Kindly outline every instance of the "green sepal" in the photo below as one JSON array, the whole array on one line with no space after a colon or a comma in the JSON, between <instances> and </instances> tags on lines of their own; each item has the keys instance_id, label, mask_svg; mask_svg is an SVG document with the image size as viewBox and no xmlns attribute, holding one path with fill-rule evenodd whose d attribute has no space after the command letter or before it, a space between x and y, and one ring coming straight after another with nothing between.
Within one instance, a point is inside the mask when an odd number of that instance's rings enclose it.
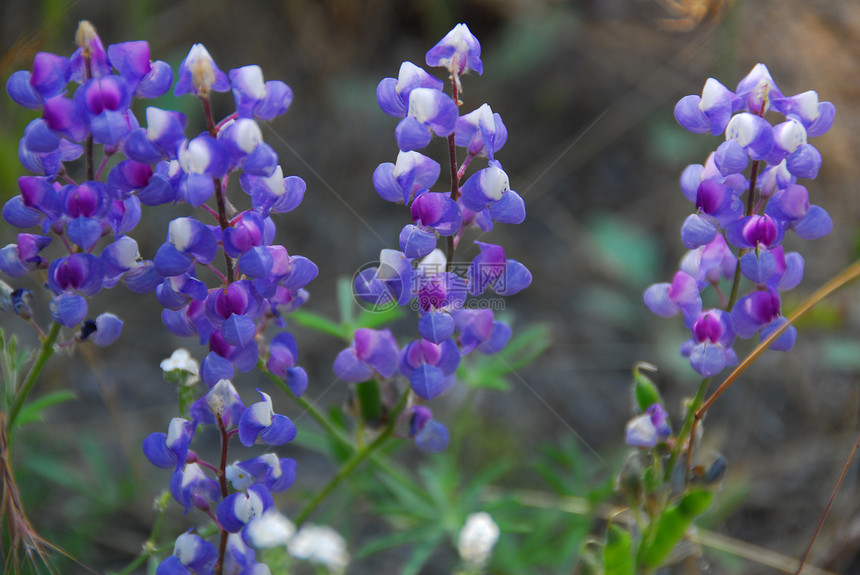
<instances>
[{"instance_id":1,"label":"green sepal","mask_svg":"<svg viewBox=\"0 0 860 575\"><path fill-rule=\"evenodd\" d=\"M603 549L603 561L605 569L605 575L635 575L634 544L632 536L628 531L614 524L609 526L607 533L607 539Z\"/></svg>"},{"instance_id":2,"label":"green sepal","mask_svg":"<svg viewBox=\"0 0 860 575\"><path fill-rule=\"evenodd\" d=\"M356 384L354 388L358 399L361 417L365 424L373 428L379 427L383 421L383 407L380 394L380 389L377 381L372 380L365 382Z\"/></svg>"},{"instance_id":3,"label":"green sepal","mask_svg":"<svg viewBox=\"0 0 860 575\"><path fill-rule=\"evenodd\" d=\"M665 405L657 387L646 375L641 372L641 368L648 364L637 363L633 369L633 393L635 402L640 412L644 412L650 407L655 404Z\"/></svg>"},{"instance_id":4,"label":"green sepal","mask_svg":"<svg viewBox=\"0 0 860 575\"><path fill-rule=\"evenodd\" d=\"M677 544L682 540L693 520L704 513L711 505L715 495L712 491L696 490L688 493L681 498L679 502L667 508L659 518L653 538L648 545L644 545L640 548L639 557L639 564L648 568L656 568L663 564Z\"/></svg>"}]
</instances>

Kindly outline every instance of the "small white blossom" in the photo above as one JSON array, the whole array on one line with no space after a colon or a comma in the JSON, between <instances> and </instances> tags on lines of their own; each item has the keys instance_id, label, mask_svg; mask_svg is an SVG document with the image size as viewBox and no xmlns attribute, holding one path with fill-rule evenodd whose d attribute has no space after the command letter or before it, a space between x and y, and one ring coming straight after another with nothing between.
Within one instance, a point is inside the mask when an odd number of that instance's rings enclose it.
<instances>
[{"instance_id":1,"label":"small white blossom","mask_svg":"<svg viewBox=\"0 0 860 575\"><path fill-rule=\"evenodd\" d=\"M195 378L199 376L199 365L191 356L188 350L183 348L179 348L173 352L170 358L163 360L160 364L161 369L165 372L177 370L185 371Z\"/></svg>"},{"instance_id":2,"label":"small white blossom","mask_svg":"<svg viewBox=\"0 0 860 575\"><path fill-rule=\"evenodd\" d=\"M489 560L492 550L500 535L500 529L489 514L485 512L477 512L469 515L459 535L458 546L458 551L462 559L469 564L480 567L484 566Z\"/></svg>"},{"instance_id":3,"label":"small white blossom","mask_svg":"<svg viewBox=\"0 0 860 575\"><path fill-rule=\"evenodd\" d=\"M287 544L295 534L295 525L285 516L276 510L271 509L248 523L244 529L244 536L247 542L256 549L265 548L270 548Z\"/></svg>"},{"instance_id":4,"label":"small white blossom","mask_svg":"<svg viewBox=\"0 0 860 575\"><path fill-rule=\"evenodd\" d=\"M288 543L288 551L294 557L324 566L332 572L339 573L343 572L349 563L350 558L344 538L332 528L327 526L320 526L310 523L302 527L299 531Z\"/></svg>"}]
</instances>

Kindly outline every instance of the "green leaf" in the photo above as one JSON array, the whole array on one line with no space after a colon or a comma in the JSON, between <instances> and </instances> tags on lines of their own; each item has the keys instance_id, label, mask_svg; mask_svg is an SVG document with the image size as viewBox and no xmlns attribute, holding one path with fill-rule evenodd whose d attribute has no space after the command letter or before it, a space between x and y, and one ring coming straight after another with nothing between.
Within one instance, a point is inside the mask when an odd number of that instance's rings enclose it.
<instances>
[{"instance_id":1,"label":"green leaf","mask_svg":"<svg viewBox=\"0 0 860 575\"><path fill-rule=\"evenodd\" d=\"M642 364L637 364L633 370L633 375L634 379L633 390L635 400L640 412L644 412L650 407L655 404L663 405L663 401L660 393L656 385L652 382L650 378L643 374L641 371Z\"/></svg>"},{"instance_id":2,"label":"green leaf","mask_svg":"<svg viewBox=\"0 0 860 575\"><path fill-rule=\"evenodd\" d=\"M291 312L289 317L299 325L323 333L342 339L349 340L350 338L345 328L330 320L322 316L312 312L301 309Z\"/></svg>"},{"instance_id":3,"label":"green leaf","mask_svg":"<svg viewBox=\"0 0 860 575\"><path fill-rule=\"evenodd\" d=\"M342 276L337 279L336 292L337 300L341 324L346 325L352 324L355 318L354 311L355 303L352 284L349 278Z\"/></svg>"},{"instance_id":4,"label":"green leaf","mask_svg":"<svg viewBox=\"0 0 860 575\"><path fill-rule=\"evenodd\" d=\"M365 545L356 551L355 555L355 559L360 559L382 551L422 540L429 537L440 534L444 534L439 525L435 524L431 524L412 529L398 532L378 538Z\"/></svg>"},{"instance_id":5,"label":"green leaf","mask_svg":"<svg viewBox=\"0 0 860 575\"><path fill-rule=\"evenodd\" d=\"M76 399L76 395L72 392L67 390L61 390L49 393L23 406L15 423L16 426L20 426L35 422L42 421L43 411L48 407Z\"/></svg>"},{"instance_id":6,"label":"green leaf","mask_svg":"<svg viewBox=\"0 0 860 575\"><path fill-rule=\"evenodd\" d=\"M439 532L434 534L430 535L415 547L409 559L402 569L402 575L417 575L444 537L445 532Z\"/></svg>"},{"instance_id":7,"label":"green leaf","mask_svg":"<svg viewBox=\"0 0 860 575\"><path fill-rule=\"evenodd\" d=\"M707 511L713 501L715 495L712 491L696 490L685 494L678 503L667 508L659 517L653 537L648 545L643 544L639 553L639 563L645 567L656 568L663 564L677 544L681 541L689 527L695 518Z\"/></svg>"},{"instance_id":8,"label":"green leaf","mask_svg":"<svg viewBox=\"0 0 860 575\"><path fill-rule=\"evenodd\" d=\"M523 368L532 362L544 352L551 345L550 329L547 324L537 324L517 333L499 353L492 355L482 355L472 354L473 359L468 362L462 362L458 374L459 378L471 387L507 391L511 388L509 382L505 380L504 376Z\"/></svg>"},{"instance_id":9,"label":"green leaf","mask_svg":"<svg viewBox=\"0 0 860 575\"><path fill-rule=\"evenodd\" d=\"M634 544L633 539L630 533L617 525L613 524L609 526L607 533L607 540L603 550L603 559L606 575L635 575L634 549Z\"/></svg>"},{"instance_id":10,"label":"green leaf","mask_svg":"<svg viewBox=\"0 0 860 575\"><path fill-rule=\"evenodd\" d=\"M403 309L399 306L393 306L386 309L377 311L373 311L366 309L362 309L358 317L355 321L353 325L355 329L362 328L376 328L393 322L403 316Z\"/></svg>"}]
</instances>

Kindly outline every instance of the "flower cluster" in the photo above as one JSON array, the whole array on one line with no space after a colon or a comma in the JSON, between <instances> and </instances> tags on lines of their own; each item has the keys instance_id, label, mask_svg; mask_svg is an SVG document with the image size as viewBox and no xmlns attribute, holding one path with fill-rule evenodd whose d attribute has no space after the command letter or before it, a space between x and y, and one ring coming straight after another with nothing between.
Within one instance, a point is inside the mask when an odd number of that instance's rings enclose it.
<instances>
[{"instance_id":1,"label":"flower cluster","mask_svg":"<svg viewBox=\"0 0 860 575\"><path fill-rule=\"evenodd\" d=\"M832 230L832 221L824 209L810 203L808 189L797 180L816 178L822 161L820 153L807 139L824 133L832 126L835 110L830 102L820 102L817 93L811 90L794 96L783 96L764 64L757 64L732 92L713 77L706 82L701 96L691 95L680 100L675 109L675 118L687 130L697 133L725 134L725 139L703 164L688 165L679 180L685 197L695 204L696 212L688 217L681 228L682 243L689 249L671 283L652 284L643 296L652 312L665 317L681 313L692 337L681 347L694 369L705 378L715 375L738 361L732 346L736 338L767 337L786 322L781 312L781 291L793 289L802 279L805 262L799 253L784 250L783 240L789 231L806 240L821 238ZM791 326L770 347L781 351L792 348L797 331ZM702 291L713 285L720 306L703 310ZM779 112L785 119L774 126L764 117L768 111ZM719 285L723 279L733 282L730 297L726 299ZM738 298L742 278L752 285L748 292Z\"/></svg>"},{"instance_id":2,"label":"flower cluster","mask_svg":"<svg viewBox=\"0 0 860 575\"><path fill-rule=\"evenodd\" d=\"M287 416L274 413L271 397L258 389L261 401L246 407L231 382L225 379L220 381L190 407L190 419L172 418L166 433L152 433L143 442L143 454L157 467L171 469L170 490L173 497L187 511L193 507L209 515L224 533L228 543L223 559L224 573L238 573L240 569L231 570L230 565L248 569L256 566L254 549L271 546L272 537L284 531L281 543L285 544L292 531L275 529L272 524L275 513L272 494L288 489L296 479L296 461L267 453L231 464L221 473L218 466L201 459L190 447L198 427L214 425L222 435L222 458L226 458L230 439L237 435L241 444L248 447L260 444L279 446L291 441L296 435L296 428ZM209 573L220 556L213 544L194 534L187 533L177 538L174 553L159 565L158 573ZM165 369L166 374L175 369L186 369L169 364Z\"/></svg>"},{"instance_id":3,"label":"flower cluster","mask_svg":"<svg viewBox=\"0 0 860 575\"><path fill-rule=\"evenodd\" d=\"M105 288L112 288L138 263L137 243L128 236L141 219L141 199L135 195L119 193L115 185L98 180L109 159L121 150L129 135L139 126L130 107L134 98L154 98L166 92L174 79L168 64L150 60L149 45L143 41L118 43L105 48L91 25L82 21L77 34L78 49L69 57L42 52L36 54L32 70L12 73L6 85L8 94L19 105L42 112L26 126L18 148L19 161L33 174L18 178L19 193L3 205L2 218L10 225L24 229L39 227L39 233L19 233L17 242L0 249L0 271L16 278L37 270L47 270L47 286L52 293L50 308L52 320L68 328L81 327L77 339L107 345L119 336L122 322L110 313L85 321L89 311L87 300ZM86 154L87 168L84 181L73 180L73 170L65 164L79 159ZM56 237L63 243L65 255L50 258L44 252ZM93 163L93 145L102 145L105 157L97 171Z\"/></svg>"},{"instance_id":4,"label":"flower cluster","mask_svg":"<svg viewBox=\"0 0 860 575\"><path fill-rule=\"evenodd\" d=\"M507 258L502 246L475 241L480 253L459 271L453 261L454 252L466 231L489 232L496 223L521 223L525 217L524 200L510 188L509 178L495 157L507 140L507 131L501 117L486 104L460 116L461 75L471 72L483 73L479 42L464 24L459 24L426 54L426 65L445 69L450 75L452 94L444 92L444 83L410 61L402 64L397 78L384 78L377 87L377 101L384 112L400 120L394 132L399 151L396 161L379 164L373 175L373 185L382 199L408 207L411 219L399 235L399 250L383 249L377 265L363 270L354 280L356 296L378 307L412 304L419 314L418 329L420 338L400 348L389 330L358 329L352 345L339 354L333 368L340 379L353 383L388 379L400 374L409 379L412 393L423 400L431 400L451 388L462 356L476 350L484 354L501 351L512 334L509 326L495 319L491 309L467 309L467 296L481 296L489 288L499 295L513 295L531 284L531 274L521 263ZM410 416L409 434L420 448L432 451L446 448L448 433L426 407L415 405L405 412ZM438 162L420 152L436 136L445 139L449 149L451 184L446 192L431 191L443 170ZM476 158L486 158L488 167L475 171L461 184L469 165ZM458 167L456 159L457 148L465 149L466 157ZM437 247L440 237L446 238L447 254Z\"/></svg>"},{"instance_id":5,"label":"flower cluster","mask_svg":"<svg viewBox=\"0 0 860 575\"><path fill-rule=\"evenodd\" d=\"M261 69L254 64L222 73L204 46L195 44L180 65L174 95L191 94L200 100L207 128L202 133L188 138L184 113L148 106L142 126L131 108L134 97L153 98L168 92L175 78L168 64L151 61L147 42L126 42L105 47L90 23L81 22L77 36L78 49L69 57L39 52L30 71L15 72L6 84L13 101L42 113L28 125L18 147L21 163L34 174L18 179L20 193L3 206L2 219L19 228L39 227L40 233L19 233L18 242L0 250L0 270L13 277L46 269L54 331L80 326L74 339L106 346L118 337L123 322L109 312L87 321L89 297L123 282L134 293L154 292L163 309L162 321L176 336L196 336L210 351L199 367L185 351L164 362L167 378L178 385L181 403L193 397L193 385L199 376L210 389L190 407L190 418L173 418L166 433L151 434L143 443L144 454L155 466L173 469L169 490L186 511L193 507L208 513L228 541L220 550L191 532L177 539L174 555L161 564L158 573L210 573L217 561L225 574L255 570L253 547L273 536L272 493L286 490L295 479L295 462L269 453L226 465L227 446L234 435L247 448L259 443L277 447L294 439L297 429L286 416L275 414L269 395L259 390L261 401L246 407L231 383L236 370L247 372L265 361L267 370L284 381L294 395L300 396L308 386L306 372L297 365L298 349L294 336L283 330L264 343L268 325L284 326L283 316L309 299L304 287L318 274L316 264L276 243L275 215L293 211L302 202L306 184L296 176L284 177L276 152L264 142L260 125L286 112L292 102L292 90L282 81L264 81ZM198 212L171 220L165 240L150 260L141 259L136 241L129 235L140 221L142 206L185 204ZM189 446L199 426L213 425L221 431L222 463L220 467L199 459ZM2 308L31 320L30 292L0 283ZM210 94L231 91L236 110L217 123L212 116ZM238 180L249 208L238 212L226 195L229 180ZM44 254L55 237L60 240L67 253L54 259ZM71 163L83 157L86 165L81 183ZM266 515L268 528L252 521Z\"/></svg>"}]
</instances>

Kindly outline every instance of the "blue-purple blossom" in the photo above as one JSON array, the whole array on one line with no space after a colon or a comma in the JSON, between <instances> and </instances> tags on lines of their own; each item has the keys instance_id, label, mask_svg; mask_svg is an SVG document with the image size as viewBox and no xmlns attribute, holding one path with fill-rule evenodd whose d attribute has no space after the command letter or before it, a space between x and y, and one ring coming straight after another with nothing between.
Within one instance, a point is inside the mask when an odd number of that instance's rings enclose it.
<instances>
[{"instance_id":1,"label":"blue-purple blossom","mask_svg":"<svg viewBox=\"0 0 860 575\"><path fill-rule=\"evenodd\" d=\"M222 496L218 482L208 476L199 464L191 462L176 470L171 477L169 487L172 495L177 502L182 505L186 513L192 506L203 511L210 509L210 504L218 502Z\"/></svg>"},{"instance_id":2,"label":"blue-purple blossom","mask_svg":"<svg viewBox=\"0 0 860 575\"><path fill-rule=\"evenodd\" d=\"M409 102L409 95L414 88L429 88L442 91L443 87L442 82L411 62L406 61L402 63L399 71L398 78L385 78L379 84L376 91L378 103L384 112L395 117L404 117L407 113Z\"/></svg>"},{"instance_id":3,"label":"blue-purple blossom","mask_svg":"<svg viewBox=\"0 0 860 575\"><path fill-rule=\"evenodd\" d=\"M34 234L21 233L17 235L18 244L9 244L0 250L0 271L12 277L20 277L31 271L48 268L49 261L38 254L51 243L51 238Z\"/></svg>"},{"instance_id":4,"label":"blue-purple blossom","mask_svg":"<svg viewBox=\"0 0 860 575\"><path fill-rule=\"evenodd\" d=\"M210 91L224 92L230 89L229 79L218 67L205 47L199 43L193 45L188 54L179 66L178 78L174 88L174 95L178 96L189 92L201 97L207 97Z\"/></svg>"},{"instance_id":5,"label":"blue-purple blossom","mask_svg":"<svg viewBox=\"0 0 860 575\"><path fill-rule=\"evenodd\" d=\"M628 422L626 430L626 443L632 447L652 448L656 446L659 442L664 441L671 435L671 429L669 425L667 415L663 407L659 404L653 404L648 408L644 414L637 417Z\"/></svg>"},{"instance_id":6,"label":"blue-purple blossom","mask_svg":"<svg viewBox=\"0 0 860 575\"><path fill-rule=\"evenodd\" d=\"M475 157L483 156L492 161L496 152L503 147L506 142L508 134L500 115L493 112L489 105L485 103L480 107L472 112L463 115L458 118L455 129L455 141L456 145L467 148L468 156Z\"/></svg>"},{"instance_id":7,"label":"blue-purple blossom","mask_svg":"<svg viewBox=\"0 0 860 575\"><path fill-rule=\"evenodd\" d=\"M438 179L441 172L441 165L434 160L416 151L401 152L397 156L396 163L384 162L377 167L373 175L373 183L376 190L382 198L392 202L408 205L417 197L433 186Z\"/></svg>"},{"instance_id":8,"label":"blue-purple blossom","mask_svg":"<svg viewBox=\"0 0 860 575\"><path fill-rule=\"evenodd\" d=\"M167 434L159 432L153 433L146 437L143 442L143 453L152 464L161 468L173 468L177 471L185 464L191 442L195 432L197 424L182 418L173 418L169 424Z\"/></svg>"},{"instance_id":9,"label":"blue-purple blossom","mask_svg":"<svg viewBox=\"0 0 860 575\"><path fill-rule=\"evenodd\" d=\"M261 516L274 506L271 494L265 486L258 484L254 484L249 486L245 492L239 492L229 495L220 502L216 510L216 514L223 529L231 533L238 532L253 519Z\"/></svg>"},{"instance_id":10,"label":"blue-purple blossom","mask_svg":"<svg viewBox=\"0 0 860 575\"><path fill-rule=\"evenodd\" d=\"M278 458L274 453L268 453L246 461L238 461L226 468L225 472L228 480L236 491L245 491L251 485L258 483L264 485L271 493L280 492L289 488L296 479L296 461L288 458Z\"/></svg>"},{"instance_id":11,"label":"blue-purple blossom","mask_svg":"<svg viewBox=\"0 0 860 575\"><path fill-rule=\"evenodd\" d=\"M460 352L456 344L450 339L437 344L427 340L419 339L408 344L402 349L400 357L400 373L409 379L412 390L418 396L426 400L430 400L451 388L454 384L456 370L460 362Z\"/></svg>"},{"instance_id":12,"label":"blue-purple blossom","mask_svg":"<svg viewBox=\"0 0 860 575\"><path fill-rule=\"evenodd\" d=\"M267 369L273 374L284 379L292 393L297 397L302 395L307 388L308 382L307 374L303 368L296 365L298 350L295 338L289 332L281 332L273 337L269 345L269 356L266 363Z\"/></svg>"},{"instance_id":13,"label":"blue-purple blossom","mask_svg":"<svg viewBox=\"0 0 860 575\"><path fill-rule=\"evenodd\" d=\"M409 421L409 435L415 442L416 446L419 450L431 453L438 453L444 451L447 447L449 443L449 434L446 427L442 423L435 420L430 410L423 406L413 406L408 413Z\"/></svg>"},{"instance_id":14,"label":"blue-purple blossom","mask_svg":"<svg viewBox=\"0 0 860 575\"><path fill-rule=\"evenodd\" d=\"M173 554L160 563L156 570L156 575L207 575L211 574L219 555L216 546L197 535L188 532L179 536L174 545Z\"/></svg>"},{"instance_id":15,"label":"blue-purple blossom","mask_svg":"<svg viewBox=\"0 0 860 575\"><path fill-rule=\"evenodd\" d=\"M233 427L238 424L244 411L245 407L231 382L223 378L217 383L201 398L192 405L190 411L193 422L201 424L215 424L220 421L225 429Z\"/></svg>"},{"instance_id":16,"label":"blue-purple blossom","mask_svg":"<svg viewBox=\"0 0 860 575\"><path fill-rule=\"evenodd\" d=\"M397 143L401 151L409 151L421 149L428 145L434 135L442 137L446 137L454 131L458 114L457 106L449 96L439 90L431 88L416 88L410 92L408 112L405 118L396 127L395 134Z\"/></svg>"},{"instance_id":17,"label":"blue-purple blossom","mask_svg":"<svg viewBox=\"0 0 860 575\"><path fill-rule=\"evenodd\" d=\"M337 377L349 383L359 383L371 380L378 376L382 378L391 378L397 371L400 349L390 330L376 330L368 328L361 328L356 330L351 346L340 352L335 360L333 368Z\"/></svg>"},{"instance_id":18,"label":"blue-purple blossom","mask_svg":"<svg viewBox=\"0 0 860 575\"><path fill-rule=\"evenodd\" d=\"M472 70L480 75L483 71L483 65L480 58L481 50L480 43L465 23L459 23L440 41L426 53L425 61L428 66L445 68L456 77Z\"/></svg>"},{"instance_id":19,"label":"blue-purple blossom","mask_svg":"<svg viewBox=\"0 0 860 575\"><path fill-rule=\"evenodd\" d=\"M710 377L719 373L727 366L737 364L737 357L732 347L735 337L729 314L721 310L712 309L700 313L691 328L692 338L682 346L682 354L689 357L692 367L703 377Z\"/></svg>"},{"instance_id":20,"label":"blue-purple blossom","mask_svg":"<svg viewBox=\"0 0 860 575\"><path fill-rule=\"evenodd\" d=\"M271 397L267 394L258 389L262 401L248 406L242 414L238 422L238 433L241 443L248 448L258 442L274 446L281 445L290 441L295 438L297 431L296 427L288 417L274 413Z\"/></svg>"}]
</instances>

